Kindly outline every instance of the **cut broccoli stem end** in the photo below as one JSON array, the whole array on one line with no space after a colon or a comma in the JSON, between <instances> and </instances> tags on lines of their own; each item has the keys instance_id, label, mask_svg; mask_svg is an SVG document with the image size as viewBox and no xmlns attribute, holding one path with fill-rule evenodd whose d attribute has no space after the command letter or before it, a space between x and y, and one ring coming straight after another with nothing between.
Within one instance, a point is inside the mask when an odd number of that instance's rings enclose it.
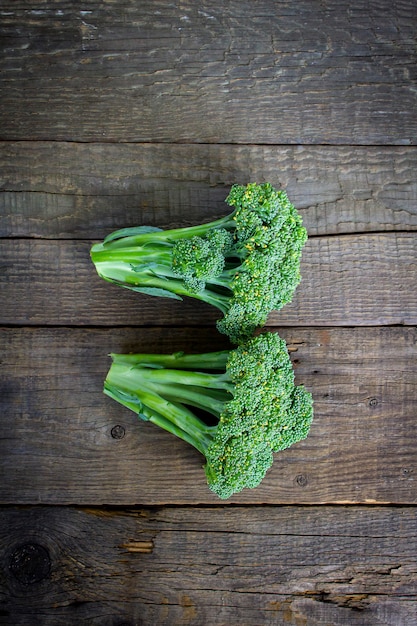
<instances>
[{"instance_id":1,"label":"cut broccoli stem end","mask_svg":"<svg viewBox=\"0 0 417 626\"><path fill-rule=\"evenodd\" d=\"M100 277L108 281L135 291L140 291L142 290L150 295L169 297L169 293L173 294L173 297L178 296L179 300L183 296L197 297L186 287L182 279L176 278L170 267L159 266L155 269L146 267L136 266L130 263L126 263L122 261L102 261L96 263L96 270ZM151 290L161 290L152 292Z\"/></svg>"}]
</instances>

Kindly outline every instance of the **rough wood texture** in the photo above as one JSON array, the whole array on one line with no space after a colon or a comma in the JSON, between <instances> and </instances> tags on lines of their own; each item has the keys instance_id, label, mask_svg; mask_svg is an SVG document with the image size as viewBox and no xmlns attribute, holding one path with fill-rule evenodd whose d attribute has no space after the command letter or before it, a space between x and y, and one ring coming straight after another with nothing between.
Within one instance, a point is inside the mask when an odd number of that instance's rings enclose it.
<instances>
[{"instance_id":1,"label":"rough wood texture","mask_svg":"<svg viewBox=\"0 0 417 626\"><path fill-rule=\"evenodd\" d=\"M261 508L210 508L113 511L41 508L10 509L3 512L0 530L0 557L3 564L0 624L19 626L66 626L81 623L104 626L124 625L197 626L289 626L416 626L415 608L417 597L417 524L413 509L305 507Z\"/></svg>"},{"instance_id":2,"label":"rough wood texture","mask_svg":"<svg viewBox=\"0 0 417 626\"><path fill-rule=\"evenodd\" d=\"M1 0L0 13L0 503L0 625L13 626L417 626L416 492L416 323L417 131L416 12L415 0L183 0L175 2L164 0ZM227 347L226 339L214 331L215 311L192 300L181 303L140 296L99 280L89 258L89 245L119 227L146 224L167 228L208 221L226 213L224 201L231 184L267 181L287 189L311 235L303 257L303 280L291 305L269 319L289 343L297 379L314 392L315 418L309 438L279 455L263 484L224 503L207 489L200 455L184 443L137 418L101 393L111 350L198 351Z\"/></svg>"},{"instance_id":3,"label":"rough wood texture","mask_svg":"<svg viewBox=\"0 0 417 626\"><path fill-rule=\"evenodd\" d=\"M373 2L328 0L325 4L303 0L294 2L203 0L182 0L178 5L164 0L106 2L91 0L85 7L58 0L26 2L2 1L2 35L0 115L3 119L1 137L7 139L151 142L341 144L415 144L417 140L415 27L416 17L414 2L385 0Z\"/></svg>"},{"instance_id":4,"label":"rough wood texture","mask_svg":"<svg viewBox=\"0 0 417 626\"><path fill-rule=\"evenodd\" d=\"M251 181L268 181L287 190L290 198L302 215L310 236L321 235L398 230L417 230L417 183L414 176L417 166L417 149L413 147L391 147L387 148L338 146L256 146L133 144L83 144L59 142L24 142L0 143L0 209L2 214L0 236L65 238L102 238L114 229L146 223L164 228L184 226L209 221L227 213L230 209L224 202L232 183L246 184Z\"/></svg>"},{"instance_id":5,"label":"rough wood texture","mask_svg":"<svg viewBox=\"0 0 417 626\"><path fill-rule=\"evenodd\" d=\"M44 241L30 239L6 240L1 242L3 271L0 275L2 290L0 320L1 324L89 325L146 325L213 324L221 315L215 308L188 297L184 302L138 294L111 284L99 278L89 257L91 242L70 240ZM269 320L270 325L358 325L417 324L417 235L413 233L381 233L370 235L356 235L324 237L309 240L305 248L301 265L302 281L295 294L292 302L280 311L271 313Z\"/></svg>"},{"instance_id":6,"label":"rough wood texture","mask_svg":"<svg viewBox=\"0 0 417 626\"><path fill-rule=\"evenodd\" d=\"M196 352L227 347L225 341L210 331L194 333L185 327L168 333L162 329L4 329L1 334L3 351L0 375L2 386L0 414L4 421L0 455L1 471L0 502L13 504L18 496L19 503L102 503L122 505L143 504L151 505L208 503L219 504L219 499L208 490L202 468L203 458L189 446L150 424L139 422L133 413L123 408L102 394L102 384L110 363L106 355L110 352L168 352L182 350ZM309 436L306 440L279 454L267 477L256 490L247 490L229 501L252 503L417 503L416 464L415 407L417 403L415 350L416 333L414 328L360 328L354 329L283 329L279 332L288 342L295 368L297 382L312 390L315 401L315 420Z\"/></svg>"}]
</instances>

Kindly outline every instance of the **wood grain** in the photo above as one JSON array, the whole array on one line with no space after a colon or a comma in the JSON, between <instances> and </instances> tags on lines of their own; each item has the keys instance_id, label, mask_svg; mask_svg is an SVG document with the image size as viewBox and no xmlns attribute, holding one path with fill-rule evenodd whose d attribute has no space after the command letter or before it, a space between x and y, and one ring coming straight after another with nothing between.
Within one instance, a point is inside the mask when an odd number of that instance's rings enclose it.
<instances>
[{"instance_id":1,"label":"wood grain","mask_svg":"<svg viewBox=\"0 0 417 626\"><path fill-rule=\"evenodd\" d=\"M224 202L232 183L246 184L251 181L268 181L287 190L290 198L300 212L310 235L321 235L398 230L417 230L417 184L414 177L417 166L417 149L412 147L290 146L123 144L51 142L23 142L0 142L0 237L93 238L101 239L114 229L146 223L164 228L177 227L206 222L226 214L230 209Z\"/></svg>"},{"instance_id":2,"label":"wood grain","mask_svg":"<svg viewBox=\"0 0 417 626\"><path fill-rule=\"evenodd\" d=\"M186 508L166 508L159 510L109 511L39 507L25 509L13 508L1 510L0 556L3 567L0 623L18 626L66 626L81 623L104 626L119 624L149 626L156 624L163 626L238 626L320 626L327 624L338 626L415 626L417 597L416 518L413 509L324 507ZM152 545L149 553L139 553L128 548L132 541Z\"/></svg>"},{"instance_id":3,"label":"wood grain","mask_svg":"<svg viewBox=\"0 0 417 626\"><path fill-rule=\"evenodd\" d=\"M91 0L82 3L63 0L1 0L0 13L0 503L0 625L15 626L417 626L416 351L417 293L416 275L417 139L416 6L412 0L296 0L180 0ZM168 228L208 221L225 214L224 200L231 184L265 180L286 188L311 234L303 259L303 279L292 304L268 321L288 342L297 380L314 393L315 417L309 438L279 455L261 486L222 503L207 488L200 455L186 444L137 418L101 393L111 351L196 352L227 347L227 340L214 331L215 311L192 300L181 303L140 296L99 280L89 258L89 246L118 227L147 224Z\"/></svg>"},{"instance_id":4,"label":"wood grain","mask_svg":"<svg viewBox=\"0 0 417 626\"><path fill-rule=\"evenodd\" d=\"M147 505L221 503L206 487L201 456L186 444L152 425L137 421L136 416L102 394L102 384L110 363L108 352L170 352L175 351L200 352L228 347L222 337L204 329L197 334L183 327L169 333L162 329L45 329L2 329L0 338L2 347L0 413L2 424L0 448L0 501L4 503L96 504L131 505L139 503ZM256 490L246 490L227 502L280 504L285 503L379 503L412 504L417 503L416 474L417 439L415 434L416 378L416 332L414 328L389 328L279 329L290 348L298 384L303 383L314 394L315 419L308 438L276 456L275 463L262 483Z\"/></svg>"},{"instance_id":5,"label":"wood grain","mask_svg":"<svg viewBox=\"0 0 417 626\"><path fill-rule=\"evenodd\" d=\"M221 316L214 308L190 298L183 302L138 294L111 284L99 278L89 257L91 242L70 240L3 239L1 243L1 266L0 283L2 290L0 313L0 324L47 325L177 325L186 324L194 326L211 325ZM306 244L301 266L302 280L291 303L278 312L271 313L268 324L284 326L357 325L417 324L417 289L416 278L417 236L413 233L380 233L378 234L338 236L313 238Z\"/></svg>"},{"instance_id":6,"label":"wood grain","mask_svg":"<svg viewBox=\"0 0 417 626\"><path fill-rule=\"evenodd\" d=\"M60 1L25 3L2 1L1 115L3 139L94 141L301 144L416 144L417 136L415 57L416 14L412 2L378 0L370 4L359 0L347 3L330 0L324 4L303 0L297 2L262 0L196 2L184 0L177 6L166 0L148 0L139 4L133 0L125 0L117 5L91 0L85 8Z\"/></svg>"}]
</instances>

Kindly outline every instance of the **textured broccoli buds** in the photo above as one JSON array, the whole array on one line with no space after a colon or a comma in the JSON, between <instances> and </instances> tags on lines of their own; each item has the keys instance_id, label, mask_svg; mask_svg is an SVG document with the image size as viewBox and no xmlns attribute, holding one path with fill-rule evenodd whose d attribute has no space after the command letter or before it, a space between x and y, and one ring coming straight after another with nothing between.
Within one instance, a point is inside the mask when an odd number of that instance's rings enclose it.
<instances>
[{"instance_id":1,"label":"textured broccoli buds","mask_svg":"<svg viewBox=\"0 0 417 626\"><path fill-rule=\"evenodd\" d=\"M197 294L204 291L206 284L220 276L224 269L227 254L231 252L233 241L233 235L223 228L211 230L203 237L195 236L188 239L181 239L173 245L171 265L175 275L183 279L186 286L190 291L190 294Z\"/></svg>"}]
</instances>

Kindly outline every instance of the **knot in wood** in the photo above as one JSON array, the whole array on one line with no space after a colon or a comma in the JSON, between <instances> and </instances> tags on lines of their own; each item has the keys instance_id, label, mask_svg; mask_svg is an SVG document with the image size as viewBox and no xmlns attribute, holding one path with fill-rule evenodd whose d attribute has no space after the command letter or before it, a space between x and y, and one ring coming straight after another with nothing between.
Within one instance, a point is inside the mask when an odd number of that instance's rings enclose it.
<instances>
[{"instance_id":1,"label":"knot in wood","mask_svg":"<svg viewBox=\"0 0 417 626\"><path fill-rule=\"evenodd\" d=\"M124 426L120 425L115 425L111 430L111 434L112 438L119 440L123 438L125 435L125 430Z\"/></svg>"},{"instance_id":2,"label":"knot in wood","mask_svg":"<svg viewBox=\"0 0 417 626\"><path fill-rule=\"evenodd\" d=\"M21 583L25 585L30 585L41 581L49 576L51 568L51 561L49 551L43 546L37 543L26 543L17 547L10 556L9 565L9 569L13 576Z\"/></svg>"},{"instance_id":3,"label":"knot in wood","mask_svg":"<svg viewBox=\"0 0 417 626\"><path fill-rule=\"evenodd\" d=\"M299 486L303 487L307 486L308 482L308 480L307 476L303 474L300 474L296 476L296 482Z\"/></svg>"}]
</instances>

